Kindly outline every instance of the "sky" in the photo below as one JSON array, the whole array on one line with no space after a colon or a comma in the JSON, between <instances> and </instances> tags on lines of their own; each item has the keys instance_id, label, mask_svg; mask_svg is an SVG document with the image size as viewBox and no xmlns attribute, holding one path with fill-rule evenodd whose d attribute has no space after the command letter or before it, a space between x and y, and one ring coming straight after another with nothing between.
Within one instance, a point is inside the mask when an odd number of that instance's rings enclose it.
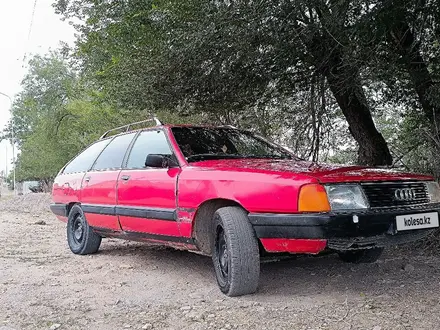
<instances>
[{"instance_id":1,"label":"sky","mask_svg":"<svg viewBox=\"0 0 440 330\"><path fill-rule=\"evenodd\" d=\"M2 0L0 7L0 92L8 95L13 99L16 94L20 92L20 83L26 72L26 61L23 60L25 56L29 59L32 54L44 54L50 49L54 49L59 46L60 40L72 45L74 41L74 29L68 23L61 20L59 15L55 14L52 4L55 0ZM11 171L12 153L12 148L8 140L0 142L0 171L5 170ZM0 95L0 130L2 130L10 119L10 103L7 97Z\"/></svg>"}]
</instances>

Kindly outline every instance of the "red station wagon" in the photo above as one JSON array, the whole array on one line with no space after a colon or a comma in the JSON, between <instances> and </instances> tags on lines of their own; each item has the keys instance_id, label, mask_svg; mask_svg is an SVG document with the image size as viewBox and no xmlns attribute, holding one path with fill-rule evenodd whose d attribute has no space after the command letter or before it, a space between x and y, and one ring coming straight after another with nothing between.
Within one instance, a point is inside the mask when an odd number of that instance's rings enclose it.
<instances>
[{"instance_id":1,"label":"red station wagon","mask_svg":"<svg viewBox=\"0 0 440 330\"><path fill-rule=\"evenodd\" d=\"M172 246L212 256L218 285L223 293L233 297L257 291L260 269L260 257L269 254L318 254L324 251L336 251L345 262L374 262L381 254L384 247L422 239L439 226L440 187L430 176L397 172L391 169L350 166L322 165L301 160L285 149L248 132L231 127L210 127L163 125L158 122L156 127L131 130L137 125L132 124L109 131L65 166L55 179L51 209L58 218L67 223L67 240L72 253L84 255L98 252L102 237L115 237ZM112 137L108 134L124 131Z\"/></svg>"}]
</instances>

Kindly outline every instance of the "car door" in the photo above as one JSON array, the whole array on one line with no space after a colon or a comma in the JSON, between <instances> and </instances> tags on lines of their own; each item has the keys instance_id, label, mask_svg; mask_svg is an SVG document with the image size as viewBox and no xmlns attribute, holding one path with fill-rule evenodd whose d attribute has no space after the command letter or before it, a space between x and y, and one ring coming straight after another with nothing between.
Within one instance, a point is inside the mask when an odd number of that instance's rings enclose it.
<instances>
[{"instance_id":1,"label":"car door","mask_svg":"<svg viewBox=\"0 0 440 330\"><path fill-rule=\"evenodd\" d=\"M111 141L101 153L96 160L91 170L85 174L82 185L81 201L81 205L89 225L96 228L118 231L121 230L116 212L115 213L116 203L117 183L122 164L128 148L136 133L130 133L115 137Z\"/></svg>"},{"instance_id":2,"label":"car door","mask_svg":"<svg viewBox=\"0 0 440 330\"><path fill-rule=\"evenodd\" d=\"M145 238L164 240L174 240L180 235L178 223L176 219L176 185L180 167L166 168L154 168L145 166L146 155L153 154L166 155L175 158L165 133L162 129L144 130L138 135L128 156L125 168L120 173L118 183L118 201L117 211L122 229L127 232L142 233Z\"/></svg>"}]
</instances>

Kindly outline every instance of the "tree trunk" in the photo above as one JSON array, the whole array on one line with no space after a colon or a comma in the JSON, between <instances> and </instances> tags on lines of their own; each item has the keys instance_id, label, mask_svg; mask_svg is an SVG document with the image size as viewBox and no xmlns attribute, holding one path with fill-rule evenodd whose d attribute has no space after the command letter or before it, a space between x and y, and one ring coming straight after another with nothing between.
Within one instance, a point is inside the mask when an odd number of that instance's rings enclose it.
<instances>
[{"instance_id":1,"label":"tree trunk","mask_svg":"<svg viewBox=\"0 0 440 330\"><path fill-rule=\"evenodd\" d=\"M332 11L325 2L317 2L313 8L316 12L323 27L323 34L313 32L315 28L312 29L313 35L303 40L313 57L314 65L327 79L330 88L348 123L350 132L359 145L358 156L358 164L372 166L392 164L392 157L385 139L377 130L373 121L366 97L361 84L358 63L345 54L344 41L349 40L344 25L348 8L347 2L332 1Z\"/></svg>"},{"instance_id":2,"label":"tree trunk","mask_svg":"<svg viewBox=\"0 0 440 330\"><path fill-rule=\"evenodd\" d=\"M50 193L52 190L53 183L53 179L42 179L40 182L40 183L42 187L43 192L48 193Z\"/></svg>"},{"instance_id":3,"label":"tree trunk","mask_svg":"<svg viewBox=\"0 0 440 330\"><path fill-rule=\"evenodd\" d=\"M435 95L435 85L429 72L428 67L421 55L420 47L416 40L413 32L407 22L401 21L394 24L389 33L389 38L397 53L402 56L405 66L415 90L417 94L425 116L432 123L436 124L437 136L440 122L440 108L434 105L430 99L430 95Z\"/></svg>"},{"instance_id":4,"label":"tree trunk","mask_svg":"<svg viewBox=\"0 0 440 330\"><path fill-rule=\"evenodd\" d=\"M377 131L370 112L364 92L360 83L360 78L357 69L349 66L349 64L343 62L342 56L335 52L322 70L327 79L330 88L349 125L350 132L359 145L358 156L358 164L374 166L381 165L392 165L392 157L386 142L382 135Z\"/></svg>"}]
</instances>

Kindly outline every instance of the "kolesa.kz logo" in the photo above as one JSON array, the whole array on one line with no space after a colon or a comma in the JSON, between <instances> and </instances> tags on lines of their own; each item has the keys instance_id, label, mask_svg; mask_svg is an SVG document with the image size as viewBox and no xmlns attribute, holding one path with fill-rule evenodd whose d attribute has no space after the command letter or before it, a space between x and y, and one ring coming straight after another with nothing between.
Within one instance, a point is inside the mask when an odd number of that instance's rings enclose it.
<instances>
[{"instance_id":1,"label":"kolesa.kz logo","mask_svg":"<svg viewBox=\"0 0 440 330\"><path fill-rule=\"evenodd\" d=\"M431 218L429 217L424 216L423 218L415 218L411 217L408 219L404 218L404 223L405 227L417 226L424 225L428 224L429 226L431 223Z\"/></svg>"}]
</instances>

